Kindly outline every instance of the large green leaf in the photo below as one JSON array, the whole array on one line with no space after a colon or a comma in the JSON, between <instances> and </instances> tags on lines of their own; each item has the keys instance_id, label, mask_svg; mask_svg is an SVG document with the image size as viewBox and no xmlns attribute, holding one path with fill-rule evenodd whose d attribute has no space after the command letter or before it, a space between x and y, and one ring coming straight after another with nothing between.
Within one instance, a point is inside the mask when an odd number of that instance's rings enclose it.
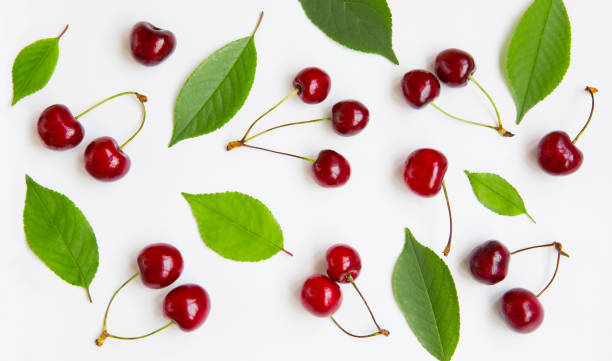
<instances>
[{"instance_id":1,"label":"large green leaf","mask_svg":"<svg viewBox=\"0 0 612 361\"><path fill-rule=\"evenodd\" d=\"M195 137L212 132L228 122L244 104L253 84L256 68L257 58L253 35L233 41L221 48L200 63L187 80L183 86L176 101L174 116L174 130L169 146L173 145L182 140Z\"/></svg>"},{"instance_id":2,"label":"large green leaf","mask_svg":"<svg viewBox=\"0 0 612 361\"><path fill-rule=\"evenodd\" d=\"M99 260L96 238L90 225L81 211L64 195L39 185L31 177L26 176L27 191L23 218L25 235L29 246L36 255L55 273L62 279L70 284L85 288L89 298L89 287L97 271Z\"/></svg>"},{"instance_id":3,"label":"large green leaf","mask_svg":"<svg viewBox=\"0 0 612 361\"><path fill-rule=\"evenodd\" d=\"M458 296L453 278L445 262L431 250L420 244L414 237L407 227L406 234L405 246L396 263L392 278L394 296L411 329L423 347L438 360L447 361L451 359L458 343L460 330L460 316Z\"/></svg>"},{"instance_id":4,"label":"large green leaf","mask_svg":"<svg viewBox=\"0 0 612 361\"><path fill-rule=\"evenodd\" d=\"M516 122L519 123L530 109L549 95L561 82L569 66L570 60L571 36L571 27L567 12L562 0L535 0L524 14L513 35L508 51L506 61L506 75L516 104L517 112Z\"/></svg>"},{"instance_id":5,"label":"large green leaf","mask_svg":"<svg viewBox=\"0 0 612 361\"><path fill-rule=\"evenodd\" d=\"M233 260L254 262L268 259L283 249L283 235L279 225L268 208L258 200L247 195L237 192L225 192L227 193L204 194L196 194L181 193L190 205L198 226L201 237L207 246L223 257Z\"/></svg>"},{"instance_id":6,"label":"large green leaf","mask_svg":"<svg viewBox=\"0 0 612 361\"><path fill-rule=\"evenodd\" d=\"M380 54L395 64L400 64L392 48L392 16L386 0L299 0L308 18L322 31L329 37L339 43L349 48L363 52Z\"/></svg>"}]
</instances>

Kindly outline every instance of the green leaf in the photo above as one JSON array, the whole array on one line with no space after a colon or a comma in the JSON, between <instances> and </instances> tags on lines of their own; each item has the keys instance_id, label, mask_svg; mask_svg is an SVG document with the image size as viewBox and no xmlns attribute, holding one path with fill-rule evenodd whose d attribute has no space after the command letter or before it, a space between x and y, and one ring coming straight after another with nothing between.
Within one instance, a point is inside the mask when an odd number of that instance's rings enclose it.
<instances>
[{"instance_id":1,"label":"green leaf","mask_svg":"<svg viewBox=\"0 0 612 361\"><path fill-rule=\"evenodd\" d=\"M13 98L12 105L14 105L21 99L43 88L49 81L54 71L59 55L59 38L50 38L36 41L22 49L15 59L12 70L13 88Z\"/></svg>"},{"instance_id":2,"label":"green leaf","mask_svg":"<svg viewBox=\"0 0 612 361\"><path fill-rule=\"evenodd\" d=\"M375 53L385 57L395 64L400 64L392 48L392 16L386 0L299 0L308 18L322 31L333 40L351 49L369 53Z\"/></svg>"},{"instance_id":3,"label":"green leaf","mask_svg":"<svg viewBox=\"0 0 612 361\"><path fill-rule=\"evenodd\" d=\"M487 208L498 214L508 216L513 216L525 214L535 223L535 221L526 210L523 200L517 190L512 185L499 175L491 173L471 173L466 170L465 173L469 180L473 190L479 202Z\"/></svg>"},{"instance_id":4,"label":"green leaf","mask_svg":"<svg viewBox=\"0 0 612 361\"><path fill-rule=\"evenodd\" d=\"M517 110L517 124L519 124L527 112L539 102L546 98L561 82L569 66L570 60L571 36L571 27L567 12L562 0L535 0L524 14L513 35L508 51L506 61L506 74L515 102Z\"/></svg>"},{"instance_id":5,"label":"green leaf","mask_svg":"<svg viewBox=\"0 0 612 361\"><path fill-rule=\"evenodd\" d=\"M228 122L244 104L253 84L256 69L257 57L254 41L254 34L234 41L219 49L199 64L184 84L176 101L174 116L174 130L169 146L173 145L182 140L195 137L215 131Z\"/></svg>"},{"instance_id":6,"label":"green leaf","mask_svg":"<svg viewBox=\"0 0 612 361\"><path fill-rule=\"evenodd\" d=\"M89 287L97 271L99 260L97 243L93 230L84 215L74 204L71 200L64 195L39 185L30 177L26 175L27 192L23 217L25 235L29 246L36 255L55 273L62 279L70 284L85 288L90 301Z\"/></svg>"},{"instance_id":7,"label":"green leaf","mask_svg":"<svg viewBox=\"0 0 612 361\"><path fill-rule=\"evenodd\" d=\"M459 340L460 326L460 316L458 296L453 278L445 262L431 250L419 243L413 236L410 230L406 227L406 239L404 248L396 263L392 279L394 296L411 329L423 347L438 360L447 361L452 358Z\"/></svg>"},{"instance_id":8,"label":"green leaf","mask_svg":"<svg viewBox=\"0 0 612 361\"><path fill-rule=\"evenodd\" d=\"M227 192L211 194L195 194L181 193L190 205L198 226L201 237L206 245L221 256L232 260L254 262L268 259L280 251L288 252L283 249L283 235L279 225L268 208L258 200L247 195L237 192Z\"/></svg>"}]
</instances>

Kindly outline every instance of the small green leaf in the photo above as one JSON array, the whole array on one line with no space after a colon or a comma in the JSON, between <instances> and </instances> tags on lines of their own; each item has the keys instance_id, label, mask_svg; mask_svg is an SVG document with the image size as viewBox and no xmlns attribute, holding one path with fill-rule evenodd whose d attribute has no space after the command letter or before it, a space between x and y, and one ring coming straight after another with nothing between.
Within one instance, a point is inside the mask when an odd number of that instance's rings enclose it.
<instances>
[{"instance_id":1,"label":"small green leaf","mask_svg":"<svg viewBox=\"0 0 612 361\"><path fill-rule=\"evenodd\" d=\"M99 260L97 243L93 230L85 217L72 201L64 195L39 185L30 177L26 175L27 192L23 217L25 235L29 246L36 255L55 273L62 279L70 284L85 288L90 301L89 287L97 271Z\"/></svg>"},{"instance_id":2,"label":"small green leaf","mask_svg":"<svg viewBox=\"0 0 612 361\"><path fill-rule=\"evenodd\" d=\"M415 239L407 227L406 234L405 246L396 263L392 279L394 296L411 329L421 344L428 352L441 361L451 360L459 341L460 325L460 316L458 296L453 278L446 264L433 251L422 245Z\"/></svg>"},{"instance_id":3,"label":"small green leaf","mask_svg":"<svg viewBox=\"0 0 612 361\"><path fill-rule=\"evenodd\" d=\"M475 195L481 204L487 208L498 214L508 216L513 216L525 214L535 223L535 221L526 210L523 200L517 190L508 182L500 176L492 173L471 173L466 170L465 173L469 180Z\"/></svg>"},{"instance_id":4,"label":"small green leaf","mask_svg":"<svg viewBox=\"0 0 612 361\"><path fill-rule=\"evenodd\" d=\"M517 107L517 124L519 124L527 112L539 102L546 98L561 82L569 66L571 45L571 25L566 9L562 0L535 0L524 14L514 33L507 53L506 64L506 75Z\"/></svg>"},{"instance_id":5,"label":"small green leaf","mask_svg":"<svg viewBox=\"0 0 612 361\"><path fill-rule=\"evenodd\" d=\"M182 140L195 137L215 131L228 122L244 104L253 84L256 69L257 57L253 35L236 40L222 47L199 64L184 84L176 101L174 116L174 130L169 146L173 145Z\"/></svg>"},{"instance_id":6,"label":"small green leaf","mask_svg":"<svg viewBox=\"0 0 612 361\"><path fill-rule=\"evenodd\" d=\"M190 205L198 226L201 237L206 245L222 257L237 261L254 262L268 259L280 251L286 252L283 248L283 235L279 225L268 208L258 200L247 195L237 192L227 192L211 194L195 194L181 193Z\"/></svg>"},{"instance_id":7,"label":"small green leaf","mask_svg":"<svg viewBox=\"0 0 612 361\"><path fill-rule=\"evenodd\" d=\"M333 40L349 48L367 53L375 53L385 57L395 64L400 64L392 48L392 15L386 0L299 0L308 18L322 31Z\"/></svg>"}]
</instances>

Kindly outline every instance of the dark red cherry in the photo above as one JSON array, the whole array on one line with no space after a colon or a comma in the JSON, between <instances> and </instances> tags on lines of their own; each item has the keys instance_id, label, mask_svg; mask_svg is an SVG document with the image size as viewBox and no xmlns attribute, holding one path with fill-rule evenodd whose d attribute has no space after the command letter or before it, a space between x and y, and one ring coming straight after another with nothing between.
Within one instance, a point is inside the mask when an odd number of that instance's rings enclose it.
<instances>
[{"instance_id":1,"label":"dark red cherry","mask_svg":"<svg viewBox=\"0 0 612 361\"><path fill-rule=\"evenodd\" d=\"M327 73L320 69L315 67L312 67L301 70L294 79L293 84L294 87L299 90L298 94L305 103L312 104L320 103L325 100L329 93L331 85L331 80Z\"/></svg>"},{"instance_id":2,"label":"dark red cherry","mask_svg":"<svg viewBox=\"0 0 612 361\"><path fill-rule=\"evenodd\" d=\"M579 169L583 161L583 154L572 142L568 134L562 131L556 131L548 134L542 138L537 148L537 160L543 170L553 175L567 175L572 173Z\"/></svg>"},{"instance_id":3,"label":"dark red cherry","mask_svg":"<svg viewBox=\"0 0 612 361\"><path fill-rule=\"evenodd\" d=\"M76 147L82 140L84 136L84 131L79 121L74 117L66 106L60 104L56 104L48 107L43 111L39 118L37 126L39 136L47 147L57 150L64 150Z\"/></svg>"},{"instance_id":4,"label":"dark red cherry","mask_svg":"<svg viewBox=\"0 0 612 361\"><path fill-rule=\"evenodd\" d=\"M435 75L430 72L423 70L414 70L405 74L402 80L401 86L405 98L409 104L416 108L420 108L432 101L440 94L440 84Z\"/></svg>"},{"instance_id":5,"label":"dark red cherry","mask_svg":"<svg viewBox=\"0 0 612 361\"><path fill-rule=\"evenodd\" d=\"M337 282L346 283L350 282L347 276L351 276L353 280L356 280L360 273L362 267L360 255L358 253L354 248L344 244L338 244L329 248L326 253L326 263L327 273L330 279Z\"/></svg>"},{"instance_id":6,"label":"dark red cherry","mask_svg":"<svg viewBox=\"0 0 612 361\"><path fill-rule=\"evenodd\" d=\"M163 307L164 314L178 325L183 331L192 331L198 328L204 323L210 311L210 301L208 293L200 286L193 284L186 284L175 288L167 294L164 300Z\"/></svg>"},{"instance_id":7,"label":"dark red cherry","mask_svg":"<svg viewBox=\"0 0 612 361\"><path fill-rule=\"evenodd\" d=\"M414 192L422 196L428 197L436 195L440 191L448 165L446 157L440 152L436 150L424 148L415 151L410 154L405 162L403 174L405 184Z\"/></svg>"},{"instance_id":8,"label":"dark red cherry","mask_svg":"<svg viewBox=\"0 0 612 361\"><path fill-rule=\"evenodd\" d=\"M354 100L345 100L347 101L342 101L335 104L332 109L332 124L335 131L339 134L348 136L357 134L365 128L369 120L369 112L365 105L358 101Z\"/></svg>"},{"instance_id":9,"label":"dark red cherry","mask_svg":"<svg viewBox=\"0 0 612 361\"><path fill-rule=\"evenodd\" d=\"M447 49L438 54L435 60L435 72L440 81L450 86L458 87L466 85L470 75L474 74L475 70L475 63L473 57L468 53L462 50L456 49Z\"/></svg>"},{"instance_id":10,"label":"dark red cherry","mask_svg":"<svg viewBox=\"0 0 612 361\"><path fill-rule=\"evenodd\" d=\"M112 181L117 180L124 176L128 171L131 163L129 158L119 147L116 141L110 137L100 137L91 142L87 147L85 151L85 166L88 172L96 179L104 181Z\"/></svg>"},{"instance_id":11,"label":"dark red cherry","mask_svg":"<svg viewBox=\"0 0 612 361\"><path fill-rule=\"evenodd\" d=\"M146 286L155 289L163 288L171 284L177 280L181 274L183 269L183 260L181 254L178 249L171 245L162 243L158 243L147 246L143 249L138 256L137 261L142 281Z\"/></svg>"},{"instance_id":12,"label":"dark red cherry","mask_svg":"<svg viewBox=\"0 0 612 361\"><path fill-rule=\"evenodd\" d=\"M341 304L342 296L340 288L337 283L336 283L329 278L323 275L313 275L305 281L302 287L301 294L301 301L304 307L310 312L316 316L321 317L331 316L337 311Z\"/></svg>"},{"instance_id":13,"label":"dark red cherry","mask_svg":"<svg viewBox=\"0 0 612 361\"><path fill-rule=\"evenodd\" d=\"M141 64L149 66L157 65L166 59L174 50L176 42L175 36L172 32L155 27L151 23L142 21L135 24L131 31L130 38L130 47L133 57Z\"/></svg>"},{"instance_id":14,"label":"dark red cherry","mask_svg":"<svg viewBox=\"0 0 612 361\"><path fill-rule=\"evenodd\" d=\"M324 187L338 187L343 185L350 179L351 169L349 163L342 155L332 150L322 150L319 154L312 166L312 173L314 178L318 184Z\"/></svg>"},{"instance_id":15,"label":"dark red cherry","mask_svg":"<svg viewBox=\"0 0 612 361\"><path fill-rule=\"evenodd\" d=\"M476 280L489 285L495 284L505 279L508 271L508 266L510 261L511 255L507 248L501 243L495 240L491 240L475 248L472 252L469 258L469 267L472 274Z\"/></svg>"},{"instance_id":16,"label":"dark red cherry","mask_svg":"<svg viewBox=\"0 0 612 361\"><path fill-rule=\"evenodd\" d=\"M528 333L537 329L543 321L544 317L544 312L543 307L536 296L531 292L525 289L519 288L515 288L505 293L502 298L500 306L504 318L509 327L518 332L523 333Z\"/></svg>"}]
</instances>

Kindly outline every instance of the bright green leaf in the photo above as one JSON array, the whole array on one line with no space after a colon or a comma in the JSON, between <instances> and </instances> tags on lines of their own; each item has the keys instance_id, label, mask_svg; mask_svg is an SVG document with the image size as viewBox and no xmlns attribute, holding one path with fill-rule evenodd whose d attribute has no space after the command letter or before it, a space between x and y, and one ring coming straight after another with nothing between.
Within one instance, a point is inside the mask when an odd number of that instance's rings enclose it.
<instances>
[{"instance_id":1,"label":"bright green leaf","mask_svg":"<svg viewBox=\"0 0 612 361\"><path fill-rule=\"evenodd\" d=\"M81 211L64 195L39 185L30 177L26 176L27 191L23 218L25 235L29 246L36 255L55 273L62 279L70 284L85 288L89 297L89 287L97 271L99 260L96 238L90 225Z\"/></svg>"},{"instance_id":2,"label":"bright green leaf","mask_svg":"<svg viewBox=\"0 0 612 361\"><path fill-rule=\"evenodd\" d=\"M535 223L535 221L527 212L523 200L517 190L508 182L500 176L492 173L471 173L466 170L465 173L467 175L474 192L479 202L487 208L498 214L508 216L513 216L525 214Z\"/></svg>"},{"instance_id":3,"label":"bright green leaf","mask_svg":"<svg viewBox=\"0 0 612 361\"><path fill-rule=\"evenodd\" d=\"M392 16L386 0L299 0L308 18L322 31L333 40L351 49L369 53L375 53L385 57L395 64L400 64L392 48Z\"/></svg>"},{"instance_id":4,"label":"bright green leaf","mask_svg":"<svg viewBox=\"0 0 612 361\"><path fill-rule=\"evenodd\" d=\"M49 81L53 73L57 63L59 55L59 38L50 38L36 41L22 49L15 59L12 70L13 88L13 98L12 105L14 105L21 99L43 88Z\"/></svg>"},{"instance_id":5,"label":"bright green leaf","mask_svg":"<svg viewBox=\"0 0 612 361\"><path fill-rule=\"evenodd\" d=\"M193 194L181 193L190 205L198 226L201 237L206 245L221 256L232 260L254 262L268 259L283 249L283 235L279 225L268 208L258 200L247 195L237 192L225 192L227 193L204 194Z\"/></svg>"},{"instance_id":6,"label":"bright green leaf","mask_svg":"<svg viewBox=\"0 0 612 361\"><path fill-rule=\"evenodd\" d=\"M460 326L460 316L458 296L453 278L446 264L433 251L422 245L415 239L407 227L406 234L405 246L396 263L392 280L394 296L411 329L423 347L438 360L445 361L451 360L459 340Z\"/></svg>"},{"instance_id":7,"label":"bright green leaf","mask_svg":"<svg viewBox=\"0 0 612 361\"><path fill-rule=\"evenodd\" d=\"M508 51L506 61L506 75L517 107L517 124L521 122L526 113L534 106L548 96L561 82L569 66L570 60L571 36L571 27L567 12L562 0L535 0L524 14L513 35Z\"/></svg>"}]
</instances>

